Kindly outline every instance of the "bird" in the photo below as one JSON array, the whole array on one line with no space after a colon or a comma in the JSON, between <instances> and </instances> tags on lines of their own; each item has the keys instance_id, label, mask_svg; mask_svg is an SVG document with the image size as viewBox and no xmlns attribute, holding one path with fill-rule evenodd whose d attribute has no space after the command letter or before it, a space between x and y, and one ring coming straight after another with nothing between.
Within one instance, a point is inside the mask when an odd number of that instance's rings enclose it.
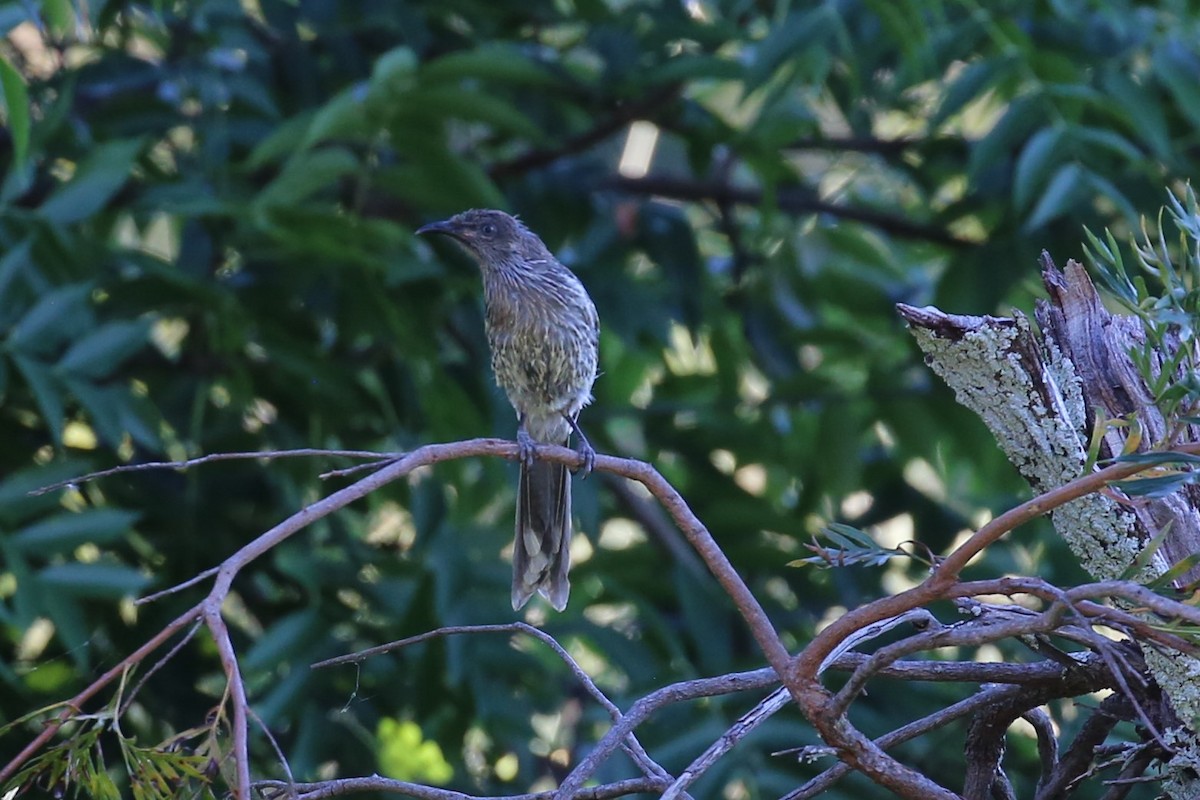
<instances>
[{"instance_id":1,"label":"bird","mask_svg":"<svg viewBox=\"0 0 1200 800\"><path fill-rule=\"evenodd\" d=\"M544 596L555 610L564 611L569 595L569 544L572 533L570 473L565 465L537 460L538 444L569 445L572 432L577 436L583 478L594 468L595 452L577 422L581 410L590 403L598 368L599 324L596 308L580 279L551 253L543 241L518 218L496 209L472 209L419 228L416 234L441 234L456 240L478 263L482 278L485 309L485 326L494 377L516 412L519 469L511 599L514 610L520 610L536 592Z\"/></svg>"}]
</instances>

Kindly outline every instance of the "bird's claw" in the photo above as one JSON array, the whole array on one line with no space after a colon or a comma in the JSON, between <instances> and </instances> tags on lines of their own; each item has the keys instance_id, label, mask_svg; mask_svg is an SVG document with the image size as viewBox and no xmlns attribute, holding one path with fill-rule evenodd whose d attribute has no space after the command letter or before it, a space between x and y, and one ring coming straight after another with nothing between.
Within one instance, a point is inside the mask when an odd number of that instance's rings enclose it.
<instances>
[{"instance_id":1,"label":"bird's claw","mask_svg":"<svg viewBox=\"0 0 1200 800\"><path fill-rule=\"evenodd\" d=\"M585 479L593 470L595 465L596 452L586 439L581 439L577 451L581 456L583 460L581 465L575 470L581 479Z\"/></svg>"},{"instance_id":2,"label":"bird's claw","mask_svg":"<svg viewBox=\"0 0 1200 800\"><path fill-rule=\"evenodd\" d=\"M532 467L536 458L537 452L537 445L522 425L517 432L518 460L527 467Z\"/></svg>"}]
</instances>

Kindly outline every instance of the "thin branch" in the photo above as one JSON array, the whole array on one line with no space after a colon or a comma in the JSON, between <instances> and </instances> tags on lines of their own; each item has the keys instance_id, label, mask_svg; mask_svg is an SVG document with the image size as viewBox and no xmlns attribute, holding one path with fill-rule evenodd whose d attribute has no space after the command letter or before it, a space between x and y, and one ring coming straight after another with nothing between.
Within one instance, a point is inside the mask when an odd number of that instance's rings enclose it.
<instances>
[{"instance_id":1,"label":"thin branch","mask_svg":"<svg viewBox=\"0 0 1200 800\"><path fill-rule=\"evenodd\" d=\"M64 723L79 713L85 703L114 680L123 674L128 667L139 662L163 644L185 626L198 618L202 604L198 604L183 613L129 655L123 659L66 702L63 709L54 720L47 723L41 732L0 770L0 786L9 780L21 766L39 750L59 731Z\"/></svg>"},{"instance_id":2,"label":"thin branch","mask_svg":"<svg viewBox=\"0 0 1200 800\"><path fill-rule=\"evenodd\" d=\"M1038 783L1040 785L1048 781L1057 765L1059 757L1057 737L1053 722L1048 713L1043 708L1039 707L1028 710L1022 717L1034 728L1037 738L1039 758L1041 768Z\"/></svg>"},{"instance_id":3,"label":"thin branch","mask_svg":"<svg viewBox=\"0 0 1200 800\"><path fill-rule=\"evenodd\" d=\"M118 718L126 712L140 691L152 676L175 656L185 646L192 640L202 624L201 620L197 620L182 638L142 676L138 682L126 696L115 714Z\"/></svg>"},{"instance_id":4,"label":"thin branch","mask_svg":"<svg viewBox=\"0 0 1200 800\"><path fill-rule=\"evenodd\" d=\"M227 680L228 693L233 707L232 735L233 743L233 758L236 781L233 793L236 800L250 800L251 783L249 767L248 746L247 699L235 651L230 638L228 629L220 612L220 604L206 601L203 615L205 623L213 635Z\"/></svg>"},{"instance_id":5,"label":"thin branch","mask_svg":"<svg viewBox=\"0 0 1200 800\"><path fill-rule=\"evenodd\" d=\"M588 130L566 139L554 148L536 149L506 161L497 162L487 169L489 176L494 179L523 174L551 164L564 157L587 150L620 131L631 122L641 117L663 113L678 96L681 88L680 84L672 83L663 86L642 98L626 102L618 107L610 116L601 120Z\"/></svg>"},{"instance_id":6,"label":"thin branch","mask_svg":"<svg viewBox=\"0 0 1200 800\"><path fill-rule=\"evenodd\" d=\"M599 688L588 674L553 636L522 621L509 623L485 625L447 626L412 637L350 654L324 660L311 665L312 670L351 663L358 664L371 657L400 649L429 640L453 635L483 633L521 633L534 637L553 650L568 667L585 689L609 714L614 723L620 722L622 715L620 710ZM673 778L656 762L651 758L631 730L622 746L647 776L669 781Z\"/></svg>"},{"instance_id":7,"label":"thin branch","mask_svg":"<svg viewBox=\"0 0 1200 800\"><path fill-rule=\"evenodd\" d=\"M874 740L872 744L881 749L890 748L996 704L1008 702L1027 691L1025 686L989 686L974 695L897 729ZM1059 679L1043 685L1040 704L1059 697L1068 697L1096 690L1085 687L1102 688L1107 674L1104 662L1093 654L1081 660L1078 670L1067 671L1057 668ZM808 800L824 792L840 779L855 769L849 762L841 761L782 798L782 800ZM806 752L812 748L801 748Z\"/></svg>"},{"instance_id":8,"label":"thin branch","mask_svg":"<svg viewBox=\"0 0 1200 800\"><path fill-rule=\"evenodd\" d=\"M1103 743L1117 723L1132 714L1132 704L1128 698L1119 694L1111 694L1102 701L1099 706L1081 726L1072 743L1049 776L1043 776L1036 791L1035 800L1064 800L1068 787L1078 779L1086 774L1098 747Z\"/></svg>"},{"instance_id":9,"label":"thin branch","mask_svg":"<svg viewBox=\"0 0 1200 800\"><path fill-rule=\"evenodd\" d=\"M626 481L616 477L604 475L604 484L624 507L647 531L651 539L657 542L672 558L694 576L704 578L708 575L706 567L682 537L679 531L665 514L661 508L637 491Z\"/></svg>"},{"instance_id":10,"label":"thin branch","mask_svg":"<svg viewBox=\"0 0 1200 800\"><path fill-rule=\"evenodd\" d=\"M169 595L182 591L216 574L219 570L219 566L215 566L201 572L189 579L166 589L138 598L134 601L134 605L137 606L150 603Z\"/></svg>"},{"instance_id":11,"label":"thin branch","mask_svg":"<svg viewBox=\"0 0 1200 800\"><path fill-rule=\"evenodd\" d=\"M791 697L786 688L780 688L769 695L748 712L740 717L731 727L688 766L662 795L660 800L675 800L683 794L686 789L720 758L771 716L791 703Z\"/></svg>"},{"instance_id":12,"label":"thin branch","mask_svg":"<svg viewBox=\"0 0 1200 800\"><path fill-rule=\"evenodd\" d=\"M401 455L378 471L307 506L249 542L221 563L207 598L174 621L142 647L80 693L56 721L51 723L0 772L0 782L6 779L45 744L78 707L106 685L128 665L137 662L181 628L202 614L215 635L234 695L234 724L238 790L244 798L249 784L246 751L245 697L232 646L220 615L221 604L228 595L234 579L243 568L302 529L416 469L455 459L490 456L516 460L518 453L517 443L496 439L475 439L464 441L427 445ZM790 657L764 610L715 541L674 487L649 463L598 454L594 468L641 482L662 504L732 600L772 666L766 672L768 684L773 675L783 675ZM541 446L538 455L541 460L576 467L583 465L580 453L565 447ZM130 465L138 469L168 469L231 457L268 458L278 454L251 453L208 456L186 462ZM620 739L637 724L626 716L612 730L628 724ZM310 452L328 455L331 451L287 451L293 455ZM105 471L75 480L92 479L115 471ZM564 794L561 787L559 797L573 796L579 786ZM722 685L738 681L737 676L725 677ZM388 454L364 453L364 457L379 458ZM355 451L332 451L343 455Z\"/></svg>"},{"instance_id":13,"label":"thin branch","mask_svg":"<svg viewBox=\"0 0 1200 800\"><path fill-rule=\"evenodd\" d=\"M1106 782L1110 787L1099 800L1123 800L1137 784L1159 779L1155 777L1148 777L1141 775L1149 766L1156 756L1152 747L1147 745L1139 748L1133 753L1122 769L1117 778Z\"/></svg>"},{"instance_id":14,"label":"thin branch","mask_svg":"<svg viewBox=\"0 0 1200 800\"><path fill-rule=\"evenodd\" d=\"M975 247L977 242L961 238L940 227L919 223L897 215L872 209L844 206L819 199L811 188L777 187L771 195L770 201L781 210L793 214L825 214L870 225L898 237L921 240L958 248ZM601 180L598 188L638 195L651 195L686 201L712 201L720 206L733 204L760 207L767 202L765 192L756 188L664 176L649 176L641 178L631 178L617 175Z\"/></svg>"},{"instance_id":15,"label":"thin branch","mask_svg":"<svg viewBox=\"0 0 1200 800\"><path fill-rule=\"evenodd\" d=\"M942 561L922 584L898 594L883 598L848 612L818 633L790 665L786 679L804 713L826 742L834 746L842 757L877 783L904 797L955 800L955 795L887 755L841 714L830 713L833 697L819 682L819 666L832 650L852 632L870 624L945 597L970 559L1012 529L1074 500L1104 488L1111 481L1131 477L1144 469L1144 465L1119 463L1081 477L1036 497L994 518ZM1175 452L1194 454L1200 451L1200 445L1192 444L1177 448Z\"/></svg>"},{"instance_id":16,"label":"thin branch","mask_svg":"<svg viewBox=\"0 0 1200 800\"><path fill-rule=\"evenodd\" d=\"M253 708L248 706L246 711L259 727L270 744L276 755L284 772L287 782L287 797L291 800L297 800L297 794L295 780L287 759L273 734Z\"/></svg>"},{"instance_id":17,"label":"thin branch","mask_svg":"<svg viewBox=\"0 0 1200 800\"><path fill-rule=\"evenodd\" d=\"M39 496L60 489L123 473L170 469L181 470L210 463L234 460L262 460L266 461L284 458L305 457L335 457L358 458L394 458L403 454L388 454L371 451L343 450L329 450L306 448L297 450L236 452L211 454L186 460L163 462L162 461L123 465L82 475L32 490L27 494L34 496Z\"/></svg>"},{"instance_id":18,"label":"thin branch","mask_svg":"<svg viewBox=\"0 0 1200 800\"><path fill-rule=\"evenodd\" d=\"M726 694L749 689L764 688L778 683L778 675L771 667L750 672L737 673L683 682L664 687L638 700L622 717L597 743L587 757L576 766L563 781L554 795L555 800L566 800L576 796L582 786L608 757L624 736L642 723L655 711L665 706L683 701Z\"/></svg>"},{"instance_id":19,"label":"thin branch","mask_svg":"<svg viewBox=\"0 0 1200 800\"><path fill-rule=\"evenodd\" d=\"M915 147L925 144L931 140L912 137L901 137L890 139L883 139L865 136L849 136L845 137L816 137L797 139L785 145L785 149L794 150L812 150L865 153L892 156L899 155ZM950 137L942 137L946 141L951 141Z\"/></svg>"},{"instance_id":20,"label":"thin branch","mask_svg":"<svg viewBox=\"0 0 1200 800\"><path fill-rule=\"evenodd\" d=\"M295 785L300 792L296 800L316 800L366 792L383 792L397 794L420 800L551 800L556 794L552 791L488 797L475 795L375 776L356 778L348 778L316 783L304 783ZM629 795L660 792L667 782L651 778L625 780L579 790L570 800L609 800ZM278 798L288 786L285 782L271 780L254 783L256 788L276 790L282 792L271 797Z\"/></svg>"}]
</instances>

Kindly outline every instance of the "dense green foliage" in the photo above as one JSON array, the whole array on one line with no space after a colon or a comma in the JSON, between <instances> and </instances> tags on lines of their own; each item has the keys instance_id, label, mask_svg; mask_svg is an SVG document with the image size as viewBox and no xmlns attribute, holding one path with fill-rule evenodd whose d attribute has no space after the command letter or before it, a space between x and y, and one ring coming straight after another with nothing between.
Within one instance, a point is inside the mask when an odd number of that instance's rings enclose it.
<instances>
[{"instance_id":1,"label":"dense green foliage","mask_svg":"<svg viewBox=\"0 0 1200 800\"><path fill-rule=\"evenodd\" d=\"M795 5L740 2L225 0L149 3L48 0L0 4L6 129L0 159L0 724L71 694L198 598L201 587L134 610L129 597L189 579L341 481L316 477L341 461L228 462L186 471L130 474L35 498L25 490L116 463L301 446L397 451L427 442L514 434L513 414L489 376L475 268L452 248L413 239L418 224L475 205L517 211L585 281L600 311L602 376L582 420L598 450L653 461L686 497L795 644L831 612L901 586L905 570L787 568L825 523L882 524L885 538L917 538L935 551L1025 491L984 431L923 366L891 307L898 301L984 314L1031 302L1038 251L1078 257L1082 226L1124 232L1162 201L1162 186L1197 172L1195 130L1200 121L1200 24L1187 4L843 1ZM229 612L254 708L278 738L297 777L388 773L483 792L522 791L603 730L605 718L540 644L498 636L456 637L340 670L310 672L312 661L446 625L509 621L507 559L515 468L499 461L447 463L300 534L240 576ZM599 475L575 486L582 543L565 614L535 613L621 703L678 679L762 666L761 657L709 576L646 520L640 500ZM121 727L144 747L203 723L224 685L214 647L202 635L146 682ZM740 781L746 798L780 796L818 768L766 755L815 738L795 712L782 714L709 772L698 798ZM668 711L645 726L643 742L678 770L754 701L738 697ZM1061 545L1026 530L974 569L1072 580L1077 572ZM955 690L922 686L865 700L859 726L882 734ZM652 121L660 133L648 176L617 170L630 121ZM963 740L953 729L924 738L904 753L917 766L939 763ZM255 731L257 775L280 774L270 744ZM1010 762L1035 770L1032 742L1014 741ZM0 756L17 752L30 728L0 737ZM837 797L877 796L850 781Z\"/></svg>"}]
</instances>

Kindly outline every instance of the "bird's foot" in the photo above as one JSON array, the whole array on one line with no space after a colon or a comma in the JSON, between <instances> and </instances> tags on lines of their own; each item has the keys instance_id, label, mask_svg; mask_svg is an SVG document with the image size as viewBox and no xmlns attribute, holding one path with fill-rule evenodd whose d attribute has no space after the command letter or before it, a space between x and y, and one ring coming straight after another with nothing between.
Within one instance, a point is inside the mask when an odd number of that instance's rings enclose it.
<instances>
[{"instance_id":1,"label":"bird's foot","mask_svg":"<svg viewBox=\"0 0 1200 800\"><path fill-rule=\"evenodd\" d=\"M596 453L574 417L568 414L563 414L572 430L578 437L577 451L583 458L582 464L575 470L583 480L594 470Z\"/></svg>"},{"instance_id":2,"label":"bird's foot","mask_svg":"<svg viewBox=\"0 0 1200 800\"><path fill-rule=\"evenodd\" d=\"M580 478L584 479L593 471L595 463L596 452L585 437L584 438L581 434L577 450L583 459L583 463L578 467L576 471Z\"/></svg>"},{"instance_id":3,"label":"bird's foot","mask_svg":"<svg viewBox=\"0 0 1200 800\"><path fill-rule=\"evenodd\" d=\"M532 467L536 458L538 447L522 423L518 428L516 440L518 447L518 460L527 467Z\"/></svg>"}]
</instances>

